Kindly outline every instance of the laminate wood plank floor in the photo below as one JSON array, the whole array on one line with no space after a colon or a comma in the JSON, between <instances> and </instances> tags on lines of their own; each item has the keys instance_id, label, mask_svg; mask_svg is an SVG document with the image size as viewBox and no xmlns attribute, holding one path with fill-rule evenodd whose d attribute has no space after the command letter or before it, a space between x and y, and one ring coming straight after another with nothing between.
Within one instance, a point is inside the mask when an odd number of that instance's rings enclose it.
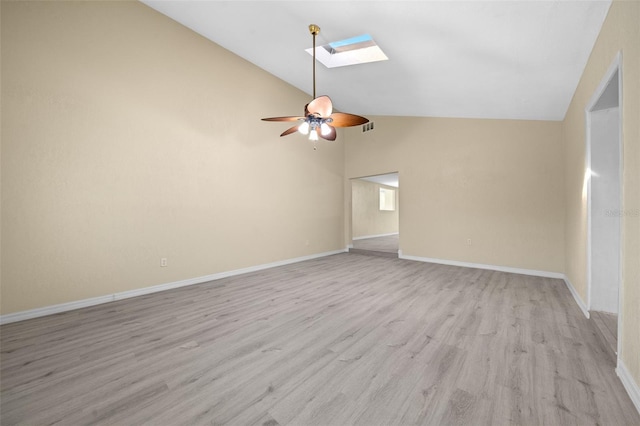
<instances>
[{"instance_id":1,"label":"laminate wood plank floor","mask_svg":"<svg viewBox=\"0 0 640 426\"><path fill-rule=\"evenodd\" d=\"M598 311L591 311L591 318L609 348L612 354L617 354L617 330L618 316L615 314Z\"/></svg>"},{"instance_id":2,"label":"laminate wood plank floor","mask_svg":"<svg viewBox=\"0 0 640 426\"><path fill-rule=\"evenodd\" d=\"M353 248L363 250L384 252L397 253L399 248L399 235L398 234L394 235L390 235L379 237L366 238L357 240L353 240Z\"/></svg>"},{"instance_id":3,"label":"laminate wood plank floor","mask_svg":"<svg viewBox=\"0 0 640 426\"><path fill-rule=\"evenodd\" d=\"M3 425L143 425L425 425L456 424L485 425L640 425L640 418L615 373L614 366L593 326L582 314L562 281L500 272L349 254L342 254L2 326L0 364L0 420Z\"/></svg>"}]
</instances>

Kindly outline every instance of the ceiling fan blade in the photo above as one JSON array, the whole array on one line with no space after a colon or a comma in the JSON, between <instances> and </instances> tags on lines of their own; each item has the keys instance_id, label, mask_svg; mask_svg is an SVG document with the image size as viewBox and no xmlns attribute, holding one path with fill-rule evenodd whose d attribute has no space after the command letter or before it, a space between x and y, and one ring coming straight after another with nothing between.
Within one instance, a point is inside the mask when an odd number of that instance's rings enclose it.
<instances>
[{"instance_id":1,"label":"ceiling fan blade","mask_svg":"<svg viewBox=\"0 0 640 426\"><path fill-rule=\"evenodd\" d=\"M353 114L336 112L330 116L333 120L331 123L332 126L339 127L348 127L361 125L370 121L367 118Z\"/></svg>"},{"instance_id":2,"label":"ceiling fan blade","mask_svg":"<svg viewBox=\"0 0 640 426\"><path fill-rule=\"evenodd\" d=\"M304 121L306 117L289 116L287 117L279 117L263 118L260 120L267 121L289 122L294 121Z\"/></svg>"},{"instance_id":3,"label":"ceiling fan blade","mask_svg":"<svg viewBox=\"0 0 640 426\"><path fill-rule=\"evenodd\" d=\"M322 133L320 132L318 132L319 137L320 137L326 140L333 141L336 139L337 134L336 129L332 126L328 125L331 129L330 133L327 135L322 135Z\"/></svg>"},{"instance_id":4,"label":"ceiling fan blade","mask_svg":"<svg viewBox=\"0 0 640 426\"><path fill-rule=\"evenodd\" d=\"M294 133L298 131L299 126L293 126L285 131L280 135L281 137L286 136L290 134Z\"/></svg>"},{"instance_id":5,"label":"ceiling fan blade","mask_svg":"<svg viewBox=\"0 0 640 426\"><path fill-rule=\"evenodd\" d=\"M310 113L322 117L329 117L332 112L332 103L331 99L327 96L319 96L312 101L307 105L306 109Z\"/></svg>"}]
</instances>

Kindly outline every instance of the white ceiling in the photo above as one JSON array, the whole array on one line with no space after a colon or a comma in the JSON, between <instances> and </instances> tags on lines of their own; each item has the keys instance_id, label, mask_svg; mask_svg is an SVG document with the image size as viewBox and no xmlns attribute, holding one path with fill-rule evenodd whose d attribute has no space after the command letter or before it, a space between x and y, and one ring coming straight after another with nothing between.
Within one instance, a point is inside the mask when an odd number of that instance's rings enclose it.
<instances>
[{"instance_id":1,"label":"white ceiling","mask_svg":"<svg viewBox=\"0 0 640 426\"><path fill-rule=\"evenodd\" d=\"M317 95L330 95L337 109L360 115L377 115L559 120L563 119L610 5L610 0L557 1L541 0L513 1L245 1L142 0L146 4L307 93L312 94L312 59L305 51L313 42L307 26L313 22L322 28L317 40L318 45L369 33L390 59L388 61L329 69L317 63Z\"/></svg>"}]
</instances>

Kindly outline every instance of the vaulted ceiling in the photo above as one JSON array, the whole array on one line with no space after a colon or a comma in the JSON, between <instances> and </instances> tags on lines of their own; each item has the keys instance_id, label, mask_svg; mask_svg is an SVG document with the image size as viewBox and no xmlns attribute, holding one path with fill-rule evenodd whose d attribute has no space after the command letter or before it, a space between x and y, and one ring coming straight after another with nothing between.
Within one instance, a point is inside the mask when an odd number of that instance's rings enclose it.
<instances>
[{"instance_id":1,"label":"vaulted ceiling","mask_svg":"<svg viewBox=\"0 0 640 426\"><path fill-rule=\"evenodd\" d=\"M305 92L312 94L312 58L305 50L313 43L307 27L312 23L321 26L318 45L366 34L370 34L388 57L387 61L328 69L317 63L317 93L329 95L337 109L363 115L420 116L548 120L562 120L564 116L610 6L610 1L587 0L583 1L335 1L245 1L143 0L144 3Z\"/></svg>"}]
</instances>

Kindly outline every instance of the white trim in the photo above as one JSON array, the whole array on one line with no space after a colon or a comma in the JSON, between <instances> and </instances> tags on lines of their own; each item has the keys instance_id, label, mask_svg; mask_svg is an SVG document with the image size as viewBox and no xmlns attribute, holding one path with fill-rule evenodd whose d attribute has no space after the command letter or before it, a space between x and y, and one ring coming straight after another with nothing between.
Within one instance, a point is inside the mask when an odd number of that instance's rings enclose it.
<instances>
[{"instance_id":1,"label":"white trim","mask_svg":"<svg viewBox=\"0 0 640 426\"><path fill-rule=\"evenodd\" d=\"M23 311L2 315L0 315L0 324L6 324L49 315L70 311L82 308L110 302L163 291L207 282L238 275L286 265L346 252L346 249L343 249L320 253L264 264L198 277L137 289L86 299L54 305Z\"/></svg>"},{"instance_id":2,"label":"white trim","mask_svg":"<svg viewBox=\"0 0 640 426\"><path fill-rule=\"evenodd\" d=\"M92 298L75 301L23 311L2 315L0 317L0 324L6 324L54 314L92 306L110 302L115 300L113 294L110 295L100 296Z\"/></svg>"},{"instance_id":3,"label":"white trim","mask_svg":"<svg viewBox=\"0 0 640 426\"><path fill-rule=\"evenodd\" d=\"M586 318L590 318L589 312L586 306L566 275L562 273L527 269L493 265L481 264L467 262L447 260L414 256L410 255L403 255L401 250L399 250L399 258L401 259L456 266L465 267L498 271L526 275L543 277L547 278L562 279L569 290L578 306L584 314Z\"/></svg>"},{"instance_id":4,"label":"white trim","mask_svg":"<svg viewBox=\"0 0 640 426\"><path fill-rule=\"evenodd\" d=\"M590 318L590 314L586 304L584 302L569 279L565 274L563 277L563 279L566 285L573 297L578 306L584 314L586 318Z\"/></svg>"},{"instance_id":5,"label":"white trim","mask_svg":"<svg viewBox=\"0 0 640 426\"><path fill-rule=\"evenodd\" d=\"M624 209L624 155L623 110L623 64L622 51L619 51L616 57L616 61L618 77L619 129L618 133L619 143L619 171L620 199L619 203L620 209ZM624 288L623 284L624 272L624 237L623 233L624 229L624 217L621 217L619 224L620 239L619 268L619 284L618 293L619 297L618 310L617 336L622 336L622 318L624 295ZM622 363L620 356L622 349L622 338L617 338L617 352L618 364ZM639 413L640 413L640 399L636 398L634 402ZM637 383L631 382L636 385L635 389L638 390Z\"/></svg>"},{"instance_id":6,"label":"white trim","mask_svg":"<svg viewBox=\"0 0 640 426\"><path fill-rule=\"evenodd\" d=\"M613 61L604 75L585 108L585 152L585 173L589 174L587 180L587 257L586 262L587 294L587 301L586 305L578 303L582 310L588 309L585 315L589 318L588 312L591 308L592 278L591 274L592 244L591 226L592 218L591 173L591 112L612 80L614 74L618 72L618 99L619 117L618 122L619 178L618 182L620 191L619 209L624 209L624 194L623 190L624 162L623 149L624 145L623 136L623 106L622 51L618 51ZM622 283L623 277L623 218L620 219L619 226L620 245L618 262L619 276L618 291L619 299L618 308L617 335L622 337L623 295L623 287ZM622 363L620 356L622 348L622 339L618 337L617 342L618 366ZM577 302L582 299L576 298Z\"/></svg>"},{"instance_id":7,"label":"white trim","mask_svg":"<svg viewBox=\"0 0 640 426\"><path fill-rule=\"evenodd\" d=\"M627 368L620 358L618 358L618 365L616 369L616 372L629 396L635 406L636 410L640 413L640 388Z\"/></svg>"},{"instance_id":8,"label":"white trim","mask_svg":"<svg viewBox=\"0 0 640 426\"><path fill-rule=\"evenodd\" d=\"M370 235L358 237L353 237L352 240L359 240L373 238L389 236L397 235L400 233L396 232L394 233L380 234L374 235Z\"/></svg>"},{"instance_id":9,"label":"white trim","mask_svg":"<svg viewBox=\"0 0 640 426\"><path fill-rule=\"evenodd\" d=\"M613 61L610 65L608 69L603 78L594 92L586 108L587 111L591 111L593 109L605 90L612 78L614 73L618 70L622 68L622 53L623 52L619 51ZM619 103L621 100L619 97Z\"/></svg>"},{"instance_id":10,"label":"white trim","mask_svg":"<svg viewBox=\"0 0 640 426\"><path fill-rule=\"evenodd\" d=\"M526 269L502 266L482 264L433 258L422 257L400 254L399 252L399 258L407 260L411 260L432 263L472 268L492 270L504 272L535 276L559 279L564 279L564 274L556 272L552 272Z\"/></svg>"},{"instance_id":11,"label":"white trim","mask_svg":"<svg viewBox=\"0 0 640 426\"><path fill-rule=\"evenodd\" d=\"M583 185L586 185L586 194L587 198L586 205L587 212L586 257L586 283L587 287L586 302L586 309L590 311L591 303L591 285L592 287L591 267L592 251L591 247L592 235L591 231L592 225L592 208L591 185L592 174L591 169L591 114L587 108L585 111L585 136L586 134L585 143L585 176L583 181Z\"/></svg>"},{"instance_id":12,"label":"white trim","mask_svg":"<svg viewBox=\"0 0 640 426\"><path fill-rule=\"evenodd\" d=\"M592 212L591 179L591 133L592 123L591 114L593 109L605 91L616 71L618 72L619 131L619 145L621 151L622 147L622 81L622 52L619 51L591 97L585 108L585 165L587 204L587 228L586 257L587 301L586 305L588 310L591 310L592 279L591 268L592 251L591 246L592 235L591 234ZM622 154L620 151L620 208L623 208L622 173L623 162ZM622 270L620 264L619 271L619 277L622 281ZM622 305L619 303L618 312ZM622 252L619 259L622 260ZM620 236L622 243L622 233ZM618 324L622 323L619 319Z\"/></svg>"}]
</instances>

